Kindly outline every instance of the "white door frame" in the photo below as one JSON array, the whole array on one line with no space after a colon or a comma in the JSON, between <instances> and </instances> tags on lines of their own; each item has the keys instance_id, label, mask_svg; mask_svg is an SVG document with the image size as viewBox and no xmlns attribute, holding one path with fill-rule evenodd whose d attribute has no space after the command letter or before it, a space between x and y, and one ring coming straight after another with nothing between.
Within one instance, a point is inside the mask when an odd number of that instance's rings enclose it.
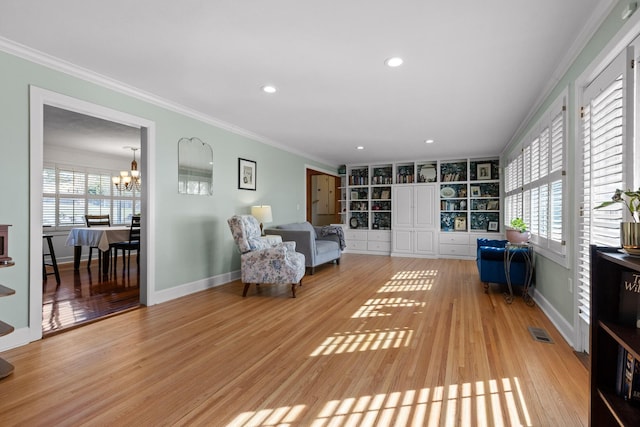
<instances>
[{"instance_id":1,"label":"white door frame","mask_svg":"<svg viewBox=\"0 0 640 427\"><path fill-rule=\"evenodd\" d=\"M154 198L155 168L152 160L155 156L155 123L149 120L34 86L30 86L30 198L29 285L29 340L34 341L42 338L42 209L42 184L44 137L44 105L49 105L141 129L141 142L142 154L140 158L141 170L145 177L144 186L141 192L141 207L143 232L141 238L141 246L146 249L141 252L140 287L140 303L146 305L152 305L156 299L153 287L155 272L155 243L154 239L155 219Z\"/></svg>"}]
</instances>

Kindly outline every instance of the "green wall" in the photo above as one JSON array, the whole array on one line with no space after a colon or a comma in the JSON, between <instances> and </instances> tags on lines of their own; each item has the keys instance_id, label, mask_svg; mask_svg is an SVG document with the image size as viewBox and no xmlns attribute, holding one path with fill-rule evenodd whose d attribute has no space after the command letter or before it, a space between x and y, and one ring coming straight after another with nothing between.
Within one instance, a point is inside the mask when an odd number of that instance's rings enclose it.
<instances>
[{"instance_id":1,"label":"green wall","mask_svg":"<svg viewBox=\"0 0 640 427\"><path fill-rule=\"evenodd\" d=\"M567 120L567 160L567 196L564 200L568 205L567 211L569 219L566 223L568 230L567 250L570 264L567 268L541 256L536 257L536 292L542 294L547 301L557 310L568 323L573 324L575 304L573 293L569 291L569 279L574 278L574 268L577 240L574 231L578 211L575 205L576 184L575 177L577 156L576 149L578 142L575 130L576 122L579 116L579 106L575 106L575 83L580 76L591 64L620 30L626 22L621 19L622 12L629 3L628 1L618 1L608 16L573 62L534 115L505 151L506 157L521 143L526 134L567 86L569 90Z\"/></svg>"},{"instance_id":2,"label":"green wall","mask_svg":"<svg viewBox=\"0 0 640 427\"><path fill-rule=\"evenodd\" d=\"M155 239L155 283L150 283L153 289L160 291L238 270L241 264L225 219L235 214L248 213L251 205L260 203L271 204L274 212L274 224L305 220L305 164L331 171L335 168L239 135L124 94L48 68L7 53L0 52L0 179L2 195L0 199L0 223L10 224L10 254L16 263L15 267L1 269L0 282L17 290L15 296L0 299L0 318L18 328L28 327L29 289L29 109L29 85L35 86L137 116L154 122L156 126L155 157L156 182L153 196L156 216ZM180 138L196 136L212 146L214 154L214 188L212 197L182 195L177 193L177 143ZM237 190L237 165L239 157L257 161L257 191Z\"/></svg>"}]
</instances>

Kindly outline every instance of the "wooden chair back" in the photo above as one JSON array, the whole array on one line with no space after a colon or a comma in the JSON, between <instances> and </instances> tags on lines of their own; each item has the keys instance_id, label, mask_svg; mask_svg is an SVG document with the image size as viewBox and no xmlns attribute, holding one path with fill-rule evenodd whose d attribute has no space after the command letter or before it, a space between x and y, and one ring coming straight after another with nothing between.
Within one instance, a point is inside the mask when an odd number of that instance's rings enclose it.
<instances>
[{"instance_id":1,"label":"wooden chair back","mask_svg":"<svg viewBox=\"0 0 640 427\"><path fill-rule=\"evenodd\" d=\"M139 242L140 238L141 216L137 215L132 216L132 217L129 236L129 241L132 242Z\"/></svg>"},{"instance_id":2,"label":"wooden chair back","mask_svg":"<svg viewBox=\"0 0 640 427\"><path fill-rule=\"evenodd\" d=\"M85 219L87 227L96 226L111 226L109 213L105 215L85 215Z\"/></svg>"}]
</instances>

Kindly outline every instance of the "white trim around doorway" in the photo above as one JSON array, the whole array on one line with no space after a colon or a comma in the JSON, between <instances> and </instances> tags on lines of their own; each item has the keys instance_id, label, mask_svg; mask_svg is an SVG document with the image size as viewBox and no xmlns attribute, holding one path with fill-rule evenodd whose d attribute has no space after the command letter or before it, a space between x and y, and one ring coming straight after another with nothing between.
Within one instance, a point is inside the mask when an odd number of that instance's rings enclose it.
<instances>
[{"instance_id":1,"label":"white trim around doorway","mask_svg":"<svg viewBox=\"0 0 640 427\"><path fill-rule=\"evenodd\" d=\"M152 285L155 281L155 242L154 237L155 223L154 194L155 172L153 159L155 158L155 123L149 120L34 86L30 86L30 199L29 278L29 313L28 340L33 341L42 339L42 182L44 137L43 118L44 105L49 105L123 124L141 129L141 140L142 154L140 160L142 170L145 176L144 186L141 196L141 210L143 221L142 245L145 249L141 254L141 263L144 267L140 273L140 304L151 305L156 303L155 292Z\"/></svg>"}]
</instances>

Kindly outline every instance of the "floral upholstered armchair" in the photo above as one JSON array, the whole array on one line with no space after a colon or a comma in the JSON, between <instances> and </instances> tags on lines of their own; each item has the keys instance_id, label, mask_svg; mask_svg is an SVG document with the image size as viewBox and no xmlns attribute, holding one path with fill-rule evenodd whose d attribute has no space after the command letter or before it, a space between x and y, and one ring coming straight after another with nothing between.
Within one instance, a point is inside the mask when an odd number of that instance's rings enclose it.
<instances>
[{"instance_id":1,"label":"floral upholstered armchair","mask_svg":"<svg viewBox=\"0 0 640 427\"><path fill-rule=\"evenodd\" d=\"M268 239L262 239L259 223L256 218L250 215L235 215L228 220L230 229L241 256L241 280L244 284L243 297L246 296L250 283L261 284L291 284L292 295L295 299L295 286L300 283L305 273L305 259L304 255L295 251L295 242L270 243Z\"/></svg>"}]
</instances>

